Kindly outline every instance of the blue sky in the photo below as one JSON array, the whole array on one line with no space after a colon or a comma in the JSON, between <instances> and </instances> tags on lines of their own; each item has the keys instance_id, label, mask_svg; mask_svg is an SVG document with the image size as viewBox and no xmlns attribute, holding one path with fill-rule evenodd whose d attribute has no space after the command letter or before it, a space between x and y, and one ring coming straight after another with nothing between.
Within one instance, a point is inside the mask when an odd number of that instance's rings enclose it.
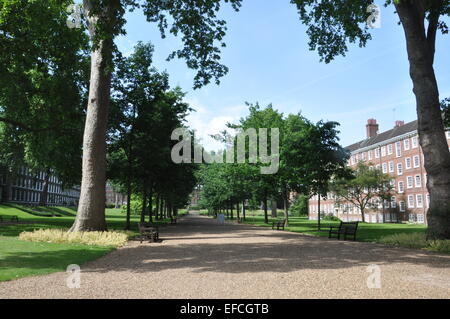
<instances>
[{"instance_id":1,"label":"blue sky","mask_svg":"<svg viewBox=\"0 0 450 319\"><path fill-rule=\"evenodd\" d=\"M156 24L147 23L140 10L127 14L126 36L118 38L116 42L123 53L129 54L138 41L151 42L155 45L154 64L159 70L168 70L172 86L178 85L187 93L186 100L198 111L189 116L189 124L198 131L208 149L215 149L220 146L204 138L209 134L214 134L224 128L226 122L235 122L248 113L244 101L257 102L264 106L270 103L284 114L300 112L312 121L325 120L339 121L341 142L345 146L365 138L365 125L368 118L377 118L381 131L392 128L395 120L411 121L416 119L415 103L410 77L403 32L392 6L381 10L381 29L372 29L373 38L364 49L352 44L346 57L340 57L329 64L320 62L317 52L309 51L306 30L299 20L295 7L287 1L245 0L238 14L225 4L220 16L228 22L227 45L222 54L222 62L231 70L221 81L220 86L212 84L198 90L192 90L194 71L188 69L183 60L165 61L169 53L180 47L180 40L171 36L161 40ZM438 35L435 65L441 97L450 97L450 85L448 56L444 53L450 51L450 40L444 36Z\"/></svg>"}]
</instances>

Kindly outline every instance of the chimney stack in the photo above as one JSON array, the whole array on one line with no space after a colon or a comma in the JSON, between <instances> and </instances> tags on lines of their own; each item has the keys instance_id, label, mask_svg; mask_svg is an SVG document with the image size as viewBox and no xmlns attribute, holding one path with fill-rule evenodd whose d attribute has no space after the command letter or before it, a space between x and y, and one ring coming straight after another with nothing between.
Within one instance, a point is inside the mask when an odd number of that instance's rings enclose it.
<instances>
[{"instance_id":1,"label":"chimney stack","mask_svg":"<svg viewBox=\"0 0 450 319\"><path fill-rule=\"evenodd\" d=\"M376 119L369 119L367 124L366 126L367 138L370 138L375 136L378 134L379 126L377 123Z\"/></svg>"},{"instance_id":2,"label":"chimney stack","mask_svg":"<svg viewBox=\"0 0 450 319\"><path fill-rule=\"evenodd\" d=\"M404 121L396 121L395 124L396 129L398 127L400 127L404 125Z\"/></svg>"}]
</instances>

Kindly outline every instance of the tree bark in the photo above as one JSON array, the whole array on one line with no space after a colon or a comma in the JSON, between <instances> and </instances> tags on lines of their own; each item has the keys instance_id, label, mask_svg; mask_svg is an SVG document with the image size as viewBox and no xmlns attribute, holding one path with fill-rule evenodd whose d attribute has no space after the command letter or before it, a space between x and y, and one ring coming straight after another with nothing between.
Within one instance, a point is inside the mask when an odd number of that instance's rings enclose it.
<instances>
[{"instance_id":1,"label":"tree bark","mask_svg":"<svg viewBox=\"0 0 450 319\"><path fill-rule=\"evenodd\" d=\"M395 5L404 29L410 66L410 74L413 84L413 91L416 97L416 101L418 120L418 129L420 144L422 148L424 157L424 164L427 174L427 186L430 196L430 206L427 214L428 226L427 236L431 239L450 239L450 154L445 136L445 132L440 105L438 87L433 66L435 46L436 28L439 15L438 11L433 12L429 22L427 35L425 31L425 12L422 1L415 0L409 2L403 1ZM438 1L435 3L443 3Z\"/></svg>"},{"instance_id":2,"label":"tree bark","mask_svg":"<svg viewBox=\"0 0 450 319\"><path fill-rule=\"evenodd\" d=\"M271 202L271 214L273 218L277 218L277 202L274 198Z\"/></svg>"},{"instance_id":3,"label":"tree bark","mask_svg":"<svg viewBox=\"0 0 450 319\"><path fill-rule=\"evenodd\" d=\"M288 187L284 188L284 195L283 193L284 201L284 208L285 226L288 227L289 225L289 193L287 188Z\"/></svg>"},{"instance_id":4,"label":"tree bark","mask_svg":"<svg viewBox=\"0 0 450 319\"><path fill-rule=\"evenodd\" d=\"M44 173L43 188L40 197L39 202L39 206L47 206L48 196L49 183L51 171L50 168L46 168Z\"/></svg>"},{"instance_id":5,"label":"tree bark","mask_svg":"<svg viewBox=\"0 0 450 319\"><path fill-rule=\"evenodd\" d=\"M321 228L321 221L320 206L320 193L316 196L318 196L318 229L320 232Z\"/></svg>"},{"instance_id":6,"label":"tree bark","mask_svg":"<svg viewBox=\"0 0 450 319\"><path fill-rule=\"evenodd\" d=\"M126 230L130 230L131 211L131 197L132 193L131 186L131 182L129 178L127 180L127 205L126 220L126 224L125 228Z\"/></svg>"},{"instance_id":7,"label":"tree bark","mask_svg":"<svg viewBox=\"0 0 450 319\"><path fill-rule=\"evenodd\" d=\"M246 220L246 216L245 203L245 199L242 204L243 217L244 221Z\"/></svg>"},{"instance_id":8,"label":"tree bark","mask_svg":"<svg viewBox=\"0 0 450 319\"><path fill-rule=\"evenodd\" d=\"M233 202L231 199L229 203L231 215L231 220L233 220Z\"/></svg>"},{"instance_id":9,"label":"tree bark","mask_svg":"<svg viewBox=\"0 0 450 319\"><path fill-rule=\"evenodd\" d=\"M264 193L264 204L263 202L264 208L264 221L267 225L269 223L268 216L268 206L267 201L268 203L267 194L267 190L265 190Z\"/></svg>"},{"instance_id":10,"label":"tree bark","mask_svg":"<svg viewBox=\"0 0 450 319\"><path fill-rule=\"evenodd\" d=\"M147 189L145 181L144 184L144 188L142 194L143 198L142 205L141 218L140 220L142 223L145 222L145 219L147 207Z\"/></svg>"},{"instance_id":11,"label":"tree bark","mask_svg":"<svg viewBox=\"0 0 450 319\"><path fill-rule=\"evenodd\" d=\"M82 179L79 204L75 221L70 231L106 231L105 209L106 195L105 191L106 183L106 132L108 117L111 80L113 37L112 33L98 40L91 54L91 69L89 94L83 142ZM96 37L95 26L100 21L106 25L113 23L116 12L117 1L112 1L105 5L104 11L98 14L92 14L93 1L84 0L84 8L90 34L92 39Z\"/></svg>"},{"instance_id":12,"label":"tree bark","mask_svg":"<svg viewBox=\"0 0 450 319\"><path fill-rule=\"evenodd\" d=\"M153 198L152 200L153 194L153 187L150 187L149 196L148 194L149 198L149 222L152 223L153 221Z\"/></svg>"},{"instance_id":13,"label":"tree bark","mask_svg":"<svg viewBox=\"0 0 450 319\"><path fill-rule=\"evenodd\" d=\"M155 208L155 220L158 220L159 218L159 207L160 195L158 194L156 195Z\"/></svg>"}]
</instances>

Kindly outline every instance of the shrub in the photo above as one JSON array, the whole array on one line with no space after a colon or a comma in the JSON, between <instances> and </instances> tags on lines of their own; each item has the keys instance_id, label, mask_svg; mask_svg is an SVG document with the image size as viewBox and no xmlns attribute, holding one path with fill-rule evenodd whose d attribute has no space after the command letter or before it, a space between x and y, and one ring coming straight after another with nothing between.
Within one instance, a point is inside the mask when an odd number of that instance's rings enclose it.
<instances>
[{"instance_id":1,"label":"shrub","mask_svg":"<svg viewBox=\"0 0 450 319\"><path fill-rule=\"evenodd\" d=\"M325 221L340 221L340 219L332 214L328 214L324 216L321 219Z\"/></svg>"},{"instance_id":2,"label":"shrub","mask_svg":"<svg viewBox=\"0 0 450 319\"><path fill-rule=\"evenodd\" d=\"M426 235L423 233L400 233L397 234L381 237L379 241L381 243L390 245L410 248L423 249L433 251L450 253L450 240L426 240Z\"/></svg>"},{"instance_id":3,"label":"shrub","mask_svg":"<svg viewBox=\"0 0 450 319\"><path fill-rule=\"evenodd\" d=\"M130 211L131 215L140 215L142 210L142 204L141 200L133 200L135 199L131 200L131 204L130 207L131 207ZM126 214L127 210L127 205L125 204L121 206L121 213Z\"/></svg>"},{"instance_id":4,"label":"shrub","mask_svg":"<svg viewBox=\"0 0 450 319\"><path fill-rule=\"evenodd\" d=\"M308 214L308 197L304 195L300 195L296 197L294 201L291 205L289 209L289 212L297 216L307 216Z\"/></svg>"},{"instance_id":5,"label":"shrub","mask_svg":"<svg viewBox=\"0 0 450 319\"><path fill-rule=\"evenodd\" d=\"M104 232L70 232L66 229L41 229L30 232L23 232L19 234L19 239L27 241L38 242L64 243L69 244L82 244L100 246L110 246L119 247L124 245L128 239L128 234L125 232L114 231Z\"/></svg>"}]
</instances>

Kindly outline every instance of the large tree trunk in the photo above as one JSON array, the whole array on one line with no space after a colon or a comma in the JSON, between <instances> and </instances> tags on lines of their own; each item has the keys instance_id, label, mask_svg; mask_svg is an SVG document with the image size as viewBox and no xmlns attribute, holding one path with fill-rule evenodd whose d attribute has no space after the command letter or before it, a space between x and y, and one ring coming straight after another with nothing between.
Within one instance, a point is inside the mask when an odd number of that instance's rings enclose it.
<instances>
[{"instance_id":1,"label":"large tree trunk","mask_svg":"<svg viewBox=\"0 0 450 319\"><path fill-rule=\"evenodd\" d=\"M106 131L108 118L111 78L113 35L104 30L106 37L99 38L93 49L91 56L91 68L89 95L83 143L82 179L79 204L76 219L70 231L103 231L107 229L105 217L105 208L106 196L105 192L106 182ZM98 22L107 25L113 24L117 8L117 1L108 2L99 14L92 15L94 1L84 0L85 14L87 18L89 31L92 39L96 37L95 27Z\"/></svg>"},{"instance_id":2,"label":"large tree trunk","mask_svg":"<svg viewBox=\"0 0 450 319\"><path fill-rule=\"evenodd\" d=\"M246 213L245 204L245 200L243 200L242 205L243 219L245 222L246 218Z\"/></svg>"},{"instance_id":3,"label":"large tree trunk","mask_svg":"<svg viewBox=\"0 0 450 319\"><path fill-rule=\"evenodd\" d=\"M39 206L47 206L48 196L49 183L51 171L49 168L47 168L44 173L45 174L44 176L43 187L42 191L40 195L39 202Z\"/></svg>"},{"instance_id":4,"label":"large tree trunk","mask_svg":"<svg viewBox=\"0 0 450 319\"><path fill-rule=\"evenodd\" d=\"M427 32L424 25L425 13L422 1L415 0L410 2L403 1L396 5L397 11L404 29L410 66L410 74L413 84L413 90L416 97L418 120L418 129L420 144L422 148L424 157L424 164L427 174L427 186L430 196L430 206L427 214L428 226L428 238L433 239L450 239L450 154L445 136L445 132L440 105L438 88L433 66L437 25L439 14L432 10ZM443 2L436 1L437 6Z\"/></svg>"},{"instance_id":5,"label":"large tree trunk","mask_svg":"<svg viewBox=\"0 0 450 319\"><path fill-rule=\"evenodd\" d=\"M277 203L276 199L272 199L274 200L271 200L271 214L272 218L277 218Z\"/></svg>"}]
</instances>

